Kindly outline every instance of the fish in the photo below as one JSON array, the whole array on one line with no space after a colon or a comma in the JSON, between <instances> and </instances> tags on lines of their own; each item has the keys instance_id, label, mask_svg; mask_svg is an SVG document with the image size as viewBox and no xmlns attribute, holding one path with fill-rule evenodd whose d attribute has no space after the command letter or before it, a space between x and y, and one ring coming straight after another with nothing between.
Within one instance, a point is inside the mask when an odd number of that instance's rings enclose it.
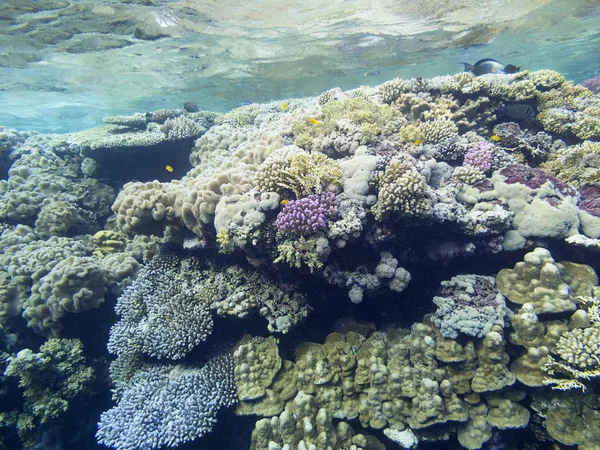
<instances>
[{"instance_id":1,"label":"fish","mask_svg":"<svg viewBox=\"0 0 600 450\"><path fill-rule=\"evenodd\" d=\"M464 72L472 72L476 76L487 74L500 74L515 73L519 71L521 68L511 64L505 66L500 62L496 60L488 58L477 61L473 66L469 63L461 62L464 66Z\"/></svg>"},{"instance_id":2,"label":"fish","mask_svg":"<svg viewBox=\"0 0 600 450\"><path fill-rule=\"evenodd\" d=\"M414 141L414 145L416 146L420 145L423 141L420 139L416 139L418 140Z\"/></svg>"},{"instance_id":3,"label":"fish","mask_svg":"<svg viewBox=\"0 0 600 450\"><path fill-rule=\"evenodd\" d=\"M280 202L280 206L283 206L281 207L285 206L288 202L288 200L286 199L282 199Z\"/></svg>"},{"instance_id":4,"label":"fish","mask_svg":"<svg viewBox=\"0 0 600 450\"><path fill-rule=\"evenodd\" d=\"M290 105L286 102L282 102L280 106L281 110L282 111L284 112L288 110L289 106Z\"/></svg>"},{"instance_id":5,"label":"fish","mask_svg":"<svg viewBox=\"0 0 600 450\"><path fill-rule=\"evenodd\" d=\"M522 120L527 118L534 117L536 114L535 108L528 104L524 103L516 103L512 104L505 104L497 110L504 115L510 118L518 120Z\"/></svg>"},{"instance_id":6,"label":"fish","mask_svg":"<svg viewBox=\"0 0 600 450\"><path fill-rule=\"evenodd\" d=\"M374 70L364 73L365 78L366 77L373 76L376 76L380 74L380 71L378 70Z\"/></svg>"},{"instance_id":7,"label":"fish","mask_svg":"<svg viewBox=\"0 0 600 450\"><path fill-rule=\"evenodd\" d=\"M315 118L312 118L312 117L308 119L308 123L312 125L317 125L321 123Z\"/></svg>"},{"instance_id":8,"label":"fish","mask_svg":"<svg viewBox=\"0 0 600 450\"><path fill-rule=\"evenodd\" d=\"M247 106L252 104L252 102L248 101L240 101L237 105L237 107Z\"/></svg>"},{"instance_id":9,"label":"fish","mask_svg":"<svg viewBox=\"0 0 600 450\"><path fill-rule=\"evenodd\" d=\"M493 141L497 142L501 140L501 137L497 135L492 135L491 137L492 141Z\"/></svg>"},{"instance_id":10,"label":"fish","mask_svg":"<svg viewBox=\"0 0 600 450\"><path fill-rule=\"evenodd\" d=\"M521 66L518 66L518 67L512 64L509 64L505 66L504 71L507 74L513 74L519 72L521 68Z\"/></svg>"},{"instance_id":11,"label":"fish","mask_svg":"<svg viewBox=\"0 0 600 450\"><path fill-rule=\"evenodd\" d=\"M166 171L170 172L171 174L173 171L173 170L172 166L168 165L165 166Z\"/></svg>"},{"instance_id":12,"label":"fish","mask_svg":"<svg viewBox=\"0 0 600 450\"><path fill-rule=\"evenodd\" d=\"M185 102L187 103L184 103L184 109L185 111L190 113L199 111L197 104L189 102Z\"/></svg>"}]
</instances>

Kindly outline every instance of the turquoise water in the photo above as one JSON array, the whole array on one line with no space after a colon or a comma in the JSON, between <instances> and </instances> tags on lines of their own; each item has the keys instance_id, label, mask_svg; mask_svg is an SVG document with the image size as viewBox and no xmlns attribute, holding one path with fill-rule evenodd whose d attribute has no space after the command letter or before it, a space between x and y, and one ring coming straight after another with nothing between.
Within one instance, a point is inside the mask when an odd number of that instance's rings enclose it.
<instances>
[{"instance_id":1,"label":"turquoise water","mask_svg":"<svg viewBox=\"0 0 600 450\"><path fill-rule=\"evenodd\" d=\"M219 3L161 1L157 2L41 2L33 9L25 2L14 0L3 2L0 35L1 123L12 128L45 132L69 132L99 125L103 116L166 108L181 108L184 102L195 102L205 110L226 111L243 102L261 102L313 95L334 87L351 88L364 84L373 86L393 77L428 77L460 72L460 62L490 57L531 70L547 68L559 71L576 83L599 73L598 30L599 5L597 1L541 2L464 1L455 3L428 1L394 3L392 7L383 2L335 2L325 5L319 2L290 5L259 1L241 6L234 1ZM364 73L379 69L380 75L365 78Z\"/></svg>"}]
</instances>

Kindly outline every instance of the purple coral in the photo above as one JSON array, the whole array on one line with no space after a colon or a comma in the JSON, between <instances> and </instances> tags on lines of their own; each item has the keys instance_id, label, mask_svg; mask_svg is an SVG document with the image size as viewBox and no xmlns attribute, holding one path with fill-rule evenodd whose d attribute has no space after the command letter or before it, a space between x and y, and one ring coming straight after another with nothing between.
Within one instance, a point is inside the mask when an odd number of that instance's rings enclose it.
<instances>
[{"instance_id":1,"label":"purple coral","mask_svg":"<svg viewBox=\"0 0 600 450\"><path fill-rule=\"evenodd\" d=\"M587 88L594 93L600 94L600 75L599 75L592 78L585 80L581 83L583 86Z\"/></svg>"},{"instance_id":2,"label":"purple coral","mask_svg":"<svg viewBox=\"0 0 600 450\"><path fill-rule=\"evenodd\" d=\"M464 164L473 166L479 169L483 172L486 172L492 168L493 152L494 145L486 141L483 141L476 144L465 153Z\"/></svg>"},{"instance_id":3,"label":"purple coral","mask_svg":"<svg viewBox=\"0 0 600 450\"><path fill-rule=\"evenodd\" d=\"M597 217L600 217L600 187L591 185L583 186L580 191L581 201L579 204L579 208Z\"/></svg>"},{"instance_id":4,"label":"purple coral","mask_svg":"<svg viewBox=\"0 0 600 450\"><path fill-rule=\"evenodd\" d=\"M500 174L504 177L507 184L519 183L527 186L532 189L540 188L545 182L550 181L561 194L568 196L576 196L576 191L565 183L537 168L532 168L518 164L511 164L501 169Z\"/></svg>"},{"instance_id":5,"label":"purple coral","mask_svg":"<svg viewBox=\"0 0 600 450\"><path fill-rule=\"evenodd\" d=\"M312 195L296 200L290 200L279 214L275 223L278 229L303 234L309 234L326 228L328 218L335 214L336 210L335 194L331 192L326 192L318 195Z\"/></svg>"}]
</instances>

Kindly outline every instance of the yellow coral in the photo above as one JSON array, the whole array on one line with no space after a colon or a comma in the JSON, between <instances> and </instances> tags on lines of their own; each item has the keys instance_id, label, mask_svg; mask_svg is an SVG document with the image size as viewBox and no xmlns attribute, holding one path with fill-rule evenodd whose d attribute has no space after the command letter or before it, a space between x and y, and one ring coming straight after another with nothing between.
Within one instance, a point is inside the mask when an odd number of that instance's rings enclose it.
<instances>
[{"instance_id":1,"label":"yellow coral","mask_svg":"<svg viewBox=\"0 0 600 450\"><path fill-rule=\"evenodd\" d=\"M299 151L274 153L258 170L255 180L258 190L262 192L276 192L280 193L286 190L291 190L299 198L312 194L320 193L327 185L341 185L342 172L338 163L321 153L308 153Z\"/></svg>"},{"instance_id":2,"label":"yellow coral","mask_svg":"<svg viewBox=\"0 0 600 450\"><path fill-rule=\"evenodd\" d=\"M383 174L379 178L379 191L377 203L373 206L372 211L376 219L380 220L383 212L388 211L399 211L405 214L418 216L423 215L428 211L430 207L427 197L427 184L424 177L407 161L401 160L392 160Z\"/></svg>"}]
</instances>

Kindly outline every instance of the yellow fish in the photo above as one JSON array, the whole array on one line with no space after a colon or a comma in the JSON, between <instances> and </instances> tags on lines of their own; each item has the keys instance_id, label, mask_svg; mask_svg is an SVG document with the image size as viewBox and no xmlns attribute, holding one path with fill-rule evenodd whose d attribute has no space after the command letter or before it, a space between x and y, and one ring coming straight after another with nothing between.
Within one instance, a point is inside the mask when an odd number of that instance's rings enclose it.
<instances>
[{"instance_id":1,"label":"yellow fish","mask_svg":"<svg viewBox=\"0 0 600 450\"><path fill-rule=\"evenodd\" d=\"M312 125L317 125L321 123L315 118L309 118L308 121L308 123Z\"/></svg>"},{"instance_id":2,"label":"yellow fish","mask_svg":"<svg viewBox=\"0 0 600 450\"><path fill-rule=\"evenodd\" d=\"M283 206L285 206L288 202L288 200L287 199L283 199L280 201L280 205Z\"/></svg>"},{"instance_id":3,"label":"yellow fish","mask_svg":"<svg viewBox=\"0 0 600 450\"><path fill-rule=\"evenodd\" d=\"M416 146L420 145L423 141L420 139L419 139L415 141L414 144Z\"/></svg>"},{"instance_id":4,"label":"yellow fish","mask_svg":"<svg viewBox=\"0 0 600 450\"><path fill-rule=\"evenodd\" d=\"M281 110L284 112L288 110L289 106L290 105L286 102L283 102L280 106Z\"/></svg>"},{"instance_id":5,"label":"yellow fish","mask_svg":"<svg viewBox=\"0 0 600 450\"><path fill-rule=\"evenodd\" d=\"M172 166L168 165L166 165L165 168L167 171L171 173L172 171L173 173L173 169Z\"/></svg>"},{"instance_id":6,"label":"yellow fish","mask_svg":"<svg viewBox=\"0 0 600 450\"><path fill-rule=\"evenodd\" d=\"M501 137L497 135L493 135L492 137L491 135L491 139L496 142L500 141L501 139Z\"/></svg>"}]
</instances>

